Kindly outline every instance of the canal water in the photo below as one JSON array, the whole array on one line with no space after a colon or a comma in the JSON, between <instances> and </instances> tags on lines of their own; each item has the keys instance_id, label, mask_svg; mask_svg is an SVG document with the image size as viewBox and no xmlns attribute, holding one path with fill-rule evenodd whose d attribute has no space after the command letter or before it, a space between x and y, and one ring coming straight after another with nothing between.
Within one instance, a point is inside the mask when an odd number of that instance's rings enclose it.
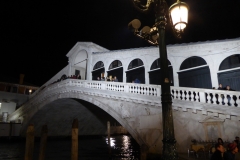
<instances>
[{"instance_id":1,"label":"canal water","mask_svg":"<svg viewBox=\"0 0 240 160\"><path fill-rule=\"evenodd\" d=\"M129 135L119 135L115 136L111 136L110 140L111 150L111 156L109 156L109 152L108 141L106 136L80 136L78 144L79 148L78 154L79 156L79 160L110 160L108 159L115 160L139 160L140 154L140 150L139 146L133 138ZM46 151L45 160L71 160L71 137L61 137L55 138L48 137ZM25 152L25 139L18 139L12 138L11 140L7 139L0 138L0 160L23 160ZM39 154L40 140L35 138L34 148L34 152L33 159L38 159Z\"/></svg>"}]
</instances>

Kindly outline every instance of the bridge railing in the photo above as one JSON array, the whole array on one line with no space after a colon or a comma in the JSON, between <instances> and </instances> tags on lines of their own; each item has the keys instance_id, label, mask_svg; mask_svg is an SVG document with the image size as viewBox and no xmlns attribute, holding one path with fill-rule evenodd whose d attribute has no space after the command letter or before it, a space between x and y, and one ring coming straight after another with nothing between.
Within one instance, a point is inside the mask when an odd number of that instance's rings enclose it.
<instances>
[{"instance_id":1,"label":"bridge railing","mask_svg":"<svg viewBox=\"0 0 240 160\"><path fill-rule=\"evenodd\" d=\"M236 91L228 91L224 90L208 89L194 88L180 87L171 87L172 95L173 99L176 99L186 101L192 101L206 103L211 104L226 105L240 107L240 92Z\"/></svg>"},{"instance_id":2,"label":"bridge railing","mask_svg":"<svg viewBox=\"0 0 240 160\"><path fill-rule=\"evenodd\" d=\"M68 86L74 86L84 88L88 88L118 92L123 92L127 93L144 95L151 96L160 97L161 95L161 86L159 85L152 85L132 83L111 82L99 81L91 81L72 79L67 79L54 84L48 86L38 93L55 89ZM194 88L182 87L177 87L171 86L171 90L172 98L177 100L188 101L207 103L212 104L225 105L229 105L233 106L240 107L240 92L234 91L229 91L209 89Z\"/></svg>"}]
</instances>

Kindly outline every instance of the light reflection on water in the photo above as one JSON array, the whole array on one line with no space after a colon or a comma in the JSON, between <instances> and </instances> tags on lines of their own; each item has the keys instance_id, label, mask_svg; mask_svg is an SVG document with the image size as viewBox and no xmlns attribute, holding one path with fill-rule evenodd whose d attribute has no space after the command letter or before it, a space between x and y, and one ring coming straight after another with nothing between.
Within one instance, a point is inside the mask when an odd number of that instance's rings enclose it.
<instances>
[{"instance_id":1,"label":"light reflection on water","mask_svg":"<svg viewBox=\"0 0 240 160\"><path fill-rule=\"evenodd\" d=\"M109 160L108 140L106 136L80 136L79 138L78 149L79 147L78 153L79 159L84 160ZM119 135L115 136L111 136L110 140L111 148L111 160L139 160L140 150L139 146L133 138L129 135ZM48 138L46 152L45 156L45 160L64 160L71 159L71 137L67 138L58 138L54 139ZM9 141L8 139L3 139L5 140L0 139L0 159L19 160L25 159L24 158L25 149L25 145L26 139L14 140ZM34 150L33 159L38 159L39 152L40 140L35 140L34 145Z\"/></svg>"},{"instance_id":2,"label":"light reflection on water","mask_svg":"<svg viewBox=\"0 0 240 160\"><path fill-rule=\"evenodd\" d=\"M117 160L139 160L139 146L137 144L130 135L123 135L121 136L111 136L110 139L111 152L112 154L112 159ZM108 145L108 137L106 137L106 142Z\"/></svg>"}]
</instances>

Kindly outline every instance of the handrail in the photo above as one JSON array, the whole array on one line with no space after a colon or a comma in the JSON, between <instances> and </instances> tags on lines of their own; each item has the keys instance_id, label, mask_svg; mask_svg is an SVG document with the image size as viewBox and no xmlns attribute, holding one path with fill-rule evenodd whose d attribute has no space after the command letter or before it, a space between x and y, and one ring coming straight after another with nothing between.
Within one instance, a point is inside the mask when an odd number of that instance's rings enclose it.
<instances>
[{"instance_id":1,"label":"handrail","mask_svg":"<svg viewBox=\"0 0 240 160\"><path fill-rule=\"evenodd\" d=\"M78 87L95 89L100 90L106 90L116 92L121 92L133 94L137 94L149 96L160 97L161 95L161 86L159 85L150 85L146 84L128 83L117 82L99 81L92 81L73 79L67 79L56 83L52 84L46 87L33 95L30 99L30 100L34 97L39 93L41 92L50 91L59 88L69 86L74 86ZM236 91L215 90L213 89L192 88L184 87L177 87L171 86L171 88L172 98L177 100L186 101L198 102L211 104L222 105L229 105L233 106L240 107L240 92Z\"/></svg>"}]
</instances>

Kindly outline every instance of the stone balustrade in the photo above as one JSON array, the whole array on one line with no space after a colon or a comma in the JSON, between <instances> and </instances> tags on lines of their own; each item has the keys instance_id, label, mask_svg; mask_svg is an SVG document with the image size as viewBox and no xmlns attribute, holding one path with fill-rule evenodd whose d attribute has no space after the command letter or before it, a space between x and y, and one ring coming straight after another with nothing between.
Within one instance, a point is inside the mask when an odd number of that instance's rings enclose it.
<instances>
[{"instance_id":1,"label":"stone balustrade","mask_svg":"<svg viewBox=\"0 0 240 160\"><path fill-rule=\"evenodd\" d=\"M219 90L213 89L205 89L195 88L177 87L171 87L172 95L173 99L176 99L186 101L192 101L206 103L210 104L225 105L229 105L233 106L240 107L240 92L234 91Z\"/></svg>"},{"instance_id":2,"label":"stone balustrade","mask_svg":"<svg viewBox=\"0 0 240 160\"><path fill-rule=\"evenodd\" d=\"M100 90L104 90L116 92L121 92L133 94L137 94L149 96L160 97L161 95L161 86L159 85L149 85L145 84L127 83L115 82L95 81L91 81L72 79L68 79L57 83L53 84L50 85L41 90L40 90L35 93L31 95L30 100L38 94L42 92L54 90L55 89L64 87L69 86L73 86L77 87L95 89ZM177 87L171 86L172 98L177 100L186 101L198 102L205 103L220 105L229 105L233 106L238 107L240 106L240 92L234 91L219 90L209 89L193 88L181 87Z\"/></svg>"}]
</instances>

